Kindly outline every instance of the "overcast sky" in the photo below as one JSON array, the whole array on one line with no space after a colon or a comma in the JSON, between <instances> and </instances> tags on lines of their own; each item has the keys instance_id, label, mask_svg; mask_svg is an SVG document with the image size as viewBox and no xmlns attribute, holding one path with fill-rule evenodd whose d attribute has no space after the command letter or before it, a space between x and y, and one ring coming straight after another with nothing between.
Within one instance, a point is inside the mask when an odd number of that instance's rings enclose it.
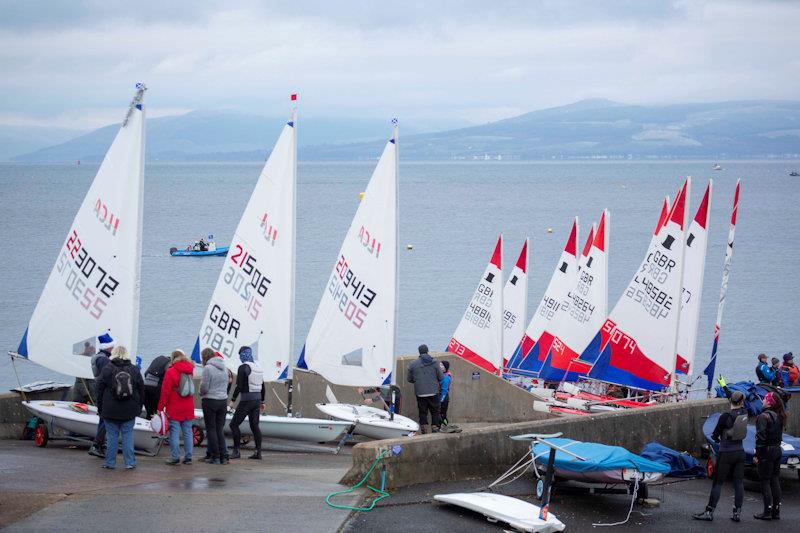
<instances>
[{"instance_id":1,"label":"overcast sky","mask_svg":"<svg viewBox=\"0 0 800 533\"><path fill-rule=\"evenodd\" d=\"M110 0L76 1L0 0L0 124L35 124L87 128L118 121L137 81L147 82L150 117L194 109L230 107L277 117L287 113L289 92L299 91L302 111L310 116L352 115L479 123L592 97L632 103L698 102L738 99L797 99L800 94L800 1L681 0L660 2L639 0L439 1L351 1L321 0L284 2L171 0L120 2Z\"/></svg>"}]
</instances>

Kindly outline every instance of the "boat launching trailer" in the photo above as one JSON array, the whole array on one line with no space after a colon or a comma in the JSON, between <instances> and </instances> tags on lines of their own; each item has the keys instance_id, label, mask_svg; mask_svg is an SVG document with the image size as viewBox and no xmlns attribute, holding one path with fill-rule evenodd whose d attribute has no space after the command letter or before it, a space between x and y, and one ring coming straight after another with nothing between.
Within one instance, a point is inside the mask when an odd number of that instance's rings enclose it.
<instances>
[{"instance_id":1,"label":"boat launching trailer","mask_svg":"<svg viewBox=\"0 0 800 533\"><path fill-rule=\"evenodd\" d=\"M668 466L645 459L621 447L582 442L561 438L562 433L548 435L530 434L511 436L512 441L530 441L530 450L514 465L485 489L490 491L494 488L518 479L531 467L536 477L536 497L541 503L541 507L519 499L490 492L442 494L433 496L435 501L458 506L483 514L489 521L506 523L519 531L534 532L562 531L567 527L549 512L551 495L554 489L565 492L578 490L593 494L631 494L631 504L625 520L612 524L592 524L597 525L620 525L626 523L630 517L634 503L647 497L647 484L661 479L669 470ZM581 486L567 485L566 481L580 481Z\"/></svg>"}]
</instances>

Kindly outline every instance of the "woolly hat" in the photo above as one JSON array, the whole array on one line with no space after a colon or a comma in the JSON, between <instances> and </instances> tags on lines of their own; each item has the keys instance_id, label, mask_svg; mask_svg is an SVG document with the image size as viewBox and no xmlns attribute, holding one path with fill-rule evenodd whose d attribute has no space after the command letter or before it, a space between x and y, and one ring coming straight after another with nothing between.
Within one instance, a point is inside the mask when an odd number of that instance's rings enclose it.
<instances>
[{"instance_id":1,"label":"woolly hat","mask_svg":"<svg viewBox=\"0 0 800 533\"><path fill-rule=\"evenodd\" d=\"M790 352L788 353L783 355L783 361L786 362L793 360L793 356L792 352Z\"/></svg>"},{"instance_id":2,"label":"woolly hat","mask_svg":"<svg viewBox=\"0 0 800 533\"><path fill-rule=\"evenodd\" d=\"M108 331L98 337L98 341L100 350L109 350L115 346L115 342Z\"/></svg>"}]
</instances>

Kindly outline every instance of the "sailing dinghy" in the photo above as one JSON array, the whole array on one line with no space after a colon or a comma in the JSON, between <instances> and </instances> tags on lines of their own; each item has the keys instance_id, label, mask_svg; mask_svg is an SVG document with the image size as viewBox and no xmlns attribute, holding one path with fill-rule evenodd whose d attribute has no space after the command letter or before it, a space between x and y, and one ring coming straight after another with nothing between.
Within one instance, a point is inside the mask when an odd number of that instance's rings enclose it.
<instances>
[{"instance_id":1,"label":"sailing dinghy","mask_svg":"<svg viewBox=\"0 0 800 533\"><path fill-rule=\"evenodd\" d=\"M266 383L287 379L291 364L290 357L293 342L297 163L296 158L296 134L297 112L294 108L291 118L285 125L261 173L236 229L192 351L192 359L199 363L201 350L208 347L222 354L229 369L235 373L239 366L238 352L241 347L250 347L254 358L261 365ZM264 437L313 442L326 442L338 439L351 425L343 422L312 418L260 415L259 426ZM202 410L195 409L196 425L204 427ZM249 433L249 425L242 423L242 432Z\"/></svg>"},{"instance_id":2,"label":"sailing dinghy","mask_svg":"<svg viewBox=\"0 0 800 533\"><path fill-rule=\"evenodd\" d=\"M398 176L397 129L395 125L393 137L387 142L354 216L329 277L298 362L298 368L315 371L333 384L372 387L391 384L395 376L396 319L397 315ZM320 410L329 416L355 424L354 433L376 438L400 437L419 431L419 425L409 418L372 407L332 402L316 404Z\"/></svg>"},{"instance_id":3,"label":"sailing dinghy","mask_svg":"<svg viewBox=\"0 0 800 533\"><path fill-rule=\"evenodd\" d=\"M448 344L447 351L475 364L492 373L498 373L502 369L504 324L502 318L504 312L502 281L502 233L497 241L493 254L468 305L464 314Z\"/></svg>"},{"instance_id":4,"label":"sailing dinghy","mask_svg":"<svg viewBox=\"0 0 800 533\"><path fill-rule=\"evenodd\" d=\"M145 113L143 101L145 86L139 83L126 115L72 223L18 348L12 355L21 357L62 374L89 379L93 377L90 360L99 347L98 337L107 331L112 333L118 345L126 346L131 354L137 354L144 170L144 135ZM44 445L53 429L58 428L93 439L99 420L95 409L83 404L61 401L26 401L22 404L42 421L35 431L37 444ZM146 420L137 417L134 428L135 447L151 451L157 448L159 441Z\"/></svg>"},{"instance_id":5,"label":"sailing dinghy","mask_svg":"<svg viewBox=\"0 0 800 533\"><path fill-rule=\"evenodd\" d=\"M528 284L528 277L527 272L529 239L526 239L517 261L506 282L503 292L503 302L504 306L503 319L503 367L506 368L508 363L524 334L527 318Z\"/></svg>"},{"instance_id":6,"label":"sailing dinghy","mask_svg":"<svg viewBox=\"0 0 800 533\"><path fill-rule=\"evenodd\" d=\"M509 361L507 371L509 375L528 377L535 376L539 371L548 352L552 338L544 332L548 324L567 298L567 293L574 284L577 274L577 248L578 220L576 216L564 249L546 290L522 338Z\"/></svg>"}]
</instances>

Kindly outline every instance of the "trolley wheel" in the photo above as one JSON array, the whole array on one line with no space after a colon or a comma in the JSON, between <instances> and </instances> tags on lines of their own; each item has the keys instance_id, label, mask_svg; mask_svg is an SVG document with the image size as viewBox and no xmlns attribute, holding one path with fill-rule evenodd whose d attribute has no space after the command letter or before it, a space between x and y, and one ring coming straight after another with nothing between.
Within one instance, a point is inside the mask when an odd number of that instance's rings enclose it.
<instances>
[{"instance_id":1,"label":"trolley wheel","mask_svg":"<svg viewBox=\"0 0 800 533\"><path fill-rule=\"evenodd\" d=\"M49 440L49 432L45 423L39 422L36 426L34 432L34 442L37 447L45 447Z\"/></svg>"},{"instance_id":2,"label":"trolley wheel","mask_svg":"<svg viewBox=\"0 0 800 533\"><path fill-rule=\"evenodd\" d=\"M193 425L192 427L193 441L193 446L198 446L204 441L205 434L203 430L197 426Z\"/></svg>"},{"instance_id":3,"label":"trolley wheel","mask_svg":"<svg viewBox=\"0 0 800 533\"><path fill-rule=\"evenodd\" d=\"M713 454L707 459L706 466L706 474L709 479L712 479L714 475L715 469L714 459L715 459Z\"/></svg>"},{"instance_id":4,"label":"trolley wheel","mask_svg":"<svg viewBox=\"0 0 800 533\"><path fill-rule=\"evenodd\" d=\"M537 480L536 485L536 498L541 501L543 499L544 487L544 479L539 479Z\"/></svg>"}]
</instances>

